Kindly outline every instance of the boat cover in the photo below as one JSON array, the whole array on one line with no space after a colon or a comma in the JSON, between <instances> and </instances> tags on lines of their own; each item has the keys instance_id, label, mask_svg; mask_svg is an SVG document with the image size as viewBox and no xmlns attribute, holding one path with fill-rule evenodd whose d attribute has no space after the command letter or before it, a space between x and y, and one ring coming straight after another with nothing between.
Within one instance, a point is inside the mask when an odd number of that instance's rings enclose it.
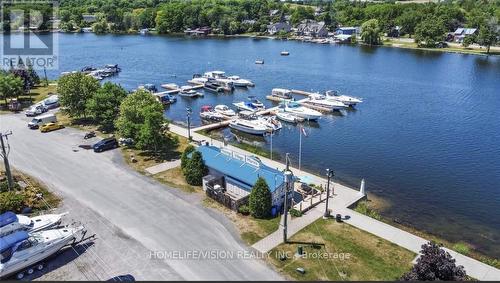
<instances>
[{"instance_id":1,"label":"boat cover","mask_svg":"<svg viewBox=\"0 0 500 283\"><path fill-rule=\"evenodd\" d=\"M0 253L2 253L11 248L15 246L19 243L29 238L28 232L24 231L17 231L1 238L0 239Z\"/></svg>"},{"instance_id":2,"label":"boat cover","mask_svg":"<svg viewBox=\"0 0 500 283\"><path fill-rule=\"evenodd\" d=\"M16 214L12 212L9 211L2 214L0 214L0 227L2 227L15 222L18 221Z\"/></svg>"}]
</instances>

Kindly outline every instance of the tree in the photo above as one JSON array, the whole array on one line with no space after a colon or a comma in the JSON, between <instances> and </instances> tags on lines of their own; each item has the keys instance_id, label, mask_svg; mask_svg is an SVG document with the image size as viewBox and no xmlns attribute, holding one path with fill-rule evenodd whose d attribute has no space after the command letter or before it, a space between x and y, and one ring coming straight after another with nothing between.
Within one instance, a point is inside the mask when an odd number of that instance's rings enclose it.
<instances>
[{"instance_id":1,"label":"tree","mask_svg":"<svg viewBox=\"0 0 500 283\"><path fill-rule=\"evenodd\" d=\"M371 45L378 45L381 43L380 36L381 31L378 22L379 21L375 19L371 19L363 23L361 28L362 30L361 37L364 42L365 43Z\"/></svg>"},{"instance_id":2,"label":"tree","mask_svg":"<svg viewBox=\"0 0 500 283\"><path fill-rule=\"evenodd\" d=\"M463 40L462 45L465 47L467 47L472 44L476 42L476 37L473 35L467 35L469 36L465 36L465 38Z\"/></svg>"},{"instance_id":3,"label":"tree","mask_svg":"<svg viewBox=\"0 0 500 283\"><path fill-rule=\"evenodd\" d=\"M496 44L497 43L500 36L499 30L498 27L498 22L497 18L493 17L488 20L486 24L480 27L480 30L477 39L478 44L483 45L481 46L486 46L487 50L487 54L489 54L491 46Z\"/></svg>"},{"instance_id":4,"label":"tree","mask_svg":"<svg viewBox=\"0 0 500 283\"><path fill-rule=\"evenodd\" d=\"M466 281L466 273L462 266L456 266L455 261L450 254L442 249L435 242L429 242L429 243L422 245L421 256L417 259L417 263L413 266L412 270L402 276L401 280L410 281L435 281L439 280L450 281Z\"/></svg>"},{"instance_id":5,"label":"tree","mask_svg":"<svg viewBox=\"0 0 500 283\"><path fill-rule=\"evenodd\" d=\"M102 34L107 32L108 30L108 23L105 19L98 21L93 24L92 27L93 32L97 34Z\"/></svg>"},{"instance_id":6,"label":"tree","mask_svg":"<svg viewBox=\"0 0 500 283\"><path fill-rule=\"evenodd\" d=\"M184 172L185 167L186 168L189 161L189 154L195 151L195 147L192 145L188 145L184 151L181 156L181 168Z\"/></svg>"},{"instance_id":7,"label":"tree","mask_svg":"<svg viewBox=\"0 0 500 283\"><path fill-rule=\"evenodd\" d=\"M264 218L269 217L271 212L272 202L272 196L268 186L265 180L261 176L259 178L253 187L249 197L249 205L252 216L256 218Z\"/></svg>"},{"instance_id":8,"label":"tree","mask_svg":"<svg viewBox=\"0 0 500 283\"><path fill-rule=\"evenodd\" d=\"M64 112L75 118L86 117L87 113L86 111L87 101L92 98L100 87L99 82L95 79L82 73L75 73L62 76L59 80L58 85L59 101Z\"/></svg>"},{"instance_id":9,"label":"tree","mask_svg":"<svg viewBox=\"0 0 500 283\"><path fill-rule=\"evenodd\" d=\"M87 101L87 110L88 114L92 117L95 122L105 129L110 130L114 129L114 123L118 116L120 108L121 102L125 99L127 95L127 91L120 86L110 82L106 82L102 87L98 89L96 93Z\"/></svg>"},{"instance_id":10,"label":"tree","mask_svg":"<svg viewBox=\"0 0 500 283\"><path fill-rule=\"evenodd\" d=\"M420 19L418 12L412 9L413 10L408 10L403 13L396 21L401 28L401 33L404 34L408 34L410 38L414 34L415 28Z\"/></svg>"},{"instance_id":11,"label":"tree","mask_svg":"<svg viewBox=\"0 0 500 283\"><path fill-rule=\"evenodd\" d=\"M19 78L11 74L0 73L0 97L3 97L6 106L8 103L7 99L9 98L16 97L16 98L24 93L23 84L21 78Z\"/></svg>"},{"instance_id":12,"label":"tree","mask_svg":"<svg viewBox=\"0 0 500 283\"><path fill-rule=\"evenodd\" d=\"M161 144L165 139L162 128L165 122L163 115L163 105L150 93L143 90L139 90L127 96L122 102L120 108L120 112L115 124L121 136L134 139L137 148L142 149L154 149L156 152Z\"/></svg>"},{"instance_id":13,"label":"tree","mask_svg":"<svg viewBox=\"0 0 500 283\"><path fill-rule=\"evenodd\" d=\"M187 183L191 185L198 186L202 185L202 178L208 174L208 169L204 163L202 155L199 151L195 151L191 153L191 157L187 163L184 172Z\"/></svg>"},{"instance_id":14,"label":"tree","mask_svg":"<svg viewBox=\"0 0 500 283\"><path fill-rule=\"evenodd\" d=\"M419 47L436 47L439 42L443 41L446 30L441 20L434 17L430 17L425 19L416 26L415 31L415 41Z\"/></svg>"}]
</instances>

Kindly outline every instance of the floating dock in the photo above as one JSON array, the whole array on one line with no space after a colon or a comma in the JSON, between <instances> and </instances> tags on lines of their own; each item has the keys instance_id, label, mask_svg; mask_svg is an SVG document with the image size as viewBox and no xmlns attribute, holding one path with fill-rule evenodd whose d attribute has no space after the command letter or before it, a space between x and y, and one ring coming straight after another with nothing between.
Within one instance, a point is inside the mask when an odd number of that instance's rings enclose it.
<instances>
[{"instance_id":1,"label":"floating dock","mask_svg":"<svg viewBox=\"0 0 500 283\"><path fill-rule=\"evenodd\" d=\"M233 119L230 119L228 120L215 123L209 124L195 128L191 129L195 132L206 130L208 131L224 127L228 126Z\"/></svg>"}]
</instances>

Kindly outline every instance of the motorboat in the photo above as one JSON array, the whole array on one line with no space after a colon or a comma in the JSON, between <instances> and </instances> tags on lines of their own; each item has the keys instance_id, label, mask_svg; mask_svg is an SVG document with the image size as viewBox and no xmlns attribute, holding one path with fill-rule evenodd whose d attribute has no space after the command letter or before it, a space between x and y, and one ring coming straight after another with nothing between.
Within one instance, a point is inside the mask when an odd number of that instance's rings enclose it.
<instances>
[{"instance_id":1,"label":"motorboat","mask_svg":"<svg viewBox=\"0 0 500 283\"><path fill-rule=\"evenodd\" d=\"M274 98L275 97L283 99L293 99L291 90L287 89L279 88L273 88L271 94Z\"/></svg>"},{"instance_id":2,"label":"motorboat","mask_svg":"<svg viewBox=\"0 0 500 283\"><path fill-rule=\"evenodd\" d=\"M302 106L296 102L285 102L279 107L282 107L283 111L294 115L302 118L306 120L316 120L323 116L321 113L315 110Z\"/></svg>"},{"instance_id":3,"label":"motorboat","mask_svg":"<svg viewBox=\"0 0 500 283\"><path fill-rule=\"evenodd\" d=\"M152 93L156 93L158 91L157 87L153 84L147 83L149 84L145 84L139 85L137 90L145 90Z\"/></svg>"},{"instance_id":4,"label":"motorboat","mask_svg":"<svg viewBox=\"0 0 500 283\"><path fill-rule=\"evenodd\" d=\"M219 105L215 106L215 112L219 113L225 116L229 116L231 117L236 115L236 112L228 107L229 106L223 105Z\"/></svg>"},{"instance_id":5,"label":"motorboat","mask_svg":"<svg viewBox=\"0 0 500 283\"><path fill-rule=\"evenodd\" d=\"M206 105L201 107L200 116L201 118L205 120L216 121L221 121L225 119L225 116L222 114L215 111L214 110L212 106Z\"/></svg>"},{"instance_id":6,"label":"motorboat","mask_svg":"<svg viewBox=\"0 0 500 283\"><path fill-rule=\"evenodd\" d=\"M227 78L224 71L208 71L210 72L205 72L203 76L204 77L208 79L225 79Z\"/></svg>"},{"instance_id":7,"label":"motorboat","mask_svg":"<svg viewBox=\"0 0 500 283\"><path fill-rule=\"evenodd\" d=\"M30 232L35 232L43 230L59 225L63 216L68 213L56 214L49 214L32 217L31 218L23 215L17 215L14 213L9 211L0 215L0 237L2 237L19 230L24 230Z\"/></svg>"},{"instance_id":8,"label":"motorboat","mask_svg":"<svg viewBox=\"0 0 500 283\"><path fill-rule=\"evenodd\" d=\"M255 85L252 81L245 79L240 78L239 76L234 75L232 76L227 77L227 81L228 80L234 84L234 86L239 87L244 87L255 86Z\"/></svg>"},{"instance_id":9,"label":"motorboat","mask_svg":"<svg viewBox=\"0 0 500 283\"><path fill-rule=\"evenodd\" d=\"M340 110L349 107L340 101L332 99L326 99L326 95L323 95L318 93L314 93L309 96L307 100L304 101L305 104L327 108L333 110Z\"/></svg>"},{"instance_id":10,"label":"motorboat","mask_svg":"<svg viewBox=\"0 0 500 283\"><path fill-rule=\"evenodd\" d=\"M255 135L262 135L266 134L269 130L270 129L259 120L257 119L250 119L238 118L236 119L231 121L229 125L230 128L243 132Z\"/></svg>"},{"instance_id":11,"label":"motorboat","mask_svg":"<svg viewBox=\"0 0 500 283\"><path fill-rule=\"evenodd\" d=\"M167 93L154 93L154 95L157 99L158 101L164 105L168 105L177 102L177 98L172 95L171 95Z\"/></svg>"},{"instance_id":12,"label":"motorboat","mask_svg":"<svg viewBox=\"0 0 500 283\"><path fill-rule=\"evenodd\" d=\"M291 54L287 51L283 51L279 54L282 56L287 56Z\"/></svg>"},{"instance_id":13,"label":"motorboat","mask_svg":"<svg viewBox=\"0 0 500 283\"><path fill-rule=\"evenodd\" d=\"M339 101L343 103L348 106L353 106L359 103L363 103L362 99L355 97L344 95L339 94L338 92L333 90L330 90L325 92L325 96L327 100L334 100Z\"/></svg>"},{"instance_id":14,"label":"motorboat","mask_svg":"<svg viewBox=\"0 0 500 283\"><path fill-rule=\"evenodd\" d=\"M201 93L196 91L189 86L182 86L180 89L179 94L180 96L187 97L193 97L204 96Z\"/></svg>"},{"instance_id":15,"label":"motorboat","mask_svg":"<svg viewBox=\"0 0 500 283\"><path fill-rule=\"evenodd\" d=\"M29 234L27 231L17 231L1 238L0 239L0 278L5 278L10 275L17 273L17 279L23 279L25 269L29 275L36 269L40 270L43 269L43 261L56 253L66 246L75 242L80 235L83 237L86 231L83 226L73 228L65 228L42 231Z\"/></svg>"},{"instance_id":16,"label":"motorboat","mask_svg":"<svg viewBox=\"0 0 500 283\"><path fill-rule=\"evenodd\" d=\"M264 125L271 131L276 131L281 129L282 127L282 125L280 121L274 116L269 116L267 117L259 117L259 121Z\"/></svg>"},{"instance_id":17,"label":"motorboat","mask_svg":"<svg viewBox=\"0 0 500 283\"><path fill-rule=\"evenodd\" d=\"M258 60L257 61L256 59L255 64L263 64L266 62L262 59Z\"/></svg>"},{"instance_id":18,"label":"motorboat","mask_svg":"<svg viewBox=\"0 0 500 283\"><path fill-rule=\"evenodd\" d=\"M219 92L224 92L225 88L218 82L214 80L207 80L204 84L203 88L209 91L218 93Z\"/></svg>"},{"instance_id":19,"label":"motorboat","mask_svg":"<svg viewBox=\"0 0 500 283\"><path fill-rule=\"evenodd\" d=\"M253 96L249 96L247 101L237 102L239 103L233 103L233 105L237 107L238 110L243 110L255 112L256 111L264 110L266 108L265 107L262 102L257 99Z\"/></svg>"},{"instance_id":20,"label":"motorboat","mask_svg":"<svg viewBox=\"0 0 500 283\"><path fill-rule=\"evenodd\" d=\"M290 113L281 111L277 111L279 112L276 112L276 117L281 120L287 122L292 123L296 123L304 121L304 118L299 117Z\"/></svg>"},{"instance_id":21,"label":"motorboat","mask_svg":"<svg viewBox=\"0 0 500 283\"><path fill-rule=\"evenodd\" d=\"M47 98L43 100L42 101L43 105L49 109L53 109L59 107L60 105L59 100L59 96L56 94L52 94Z\"/></svg>"},{"instance_id":22,"label":"motorboat","mask_svg":"<svg viewBox=\"0 0 500 283\"><path fill-rule=\"evenodd\" d=\"M194 74L192 78L189 82L195 84L205 84L208 80L205 76L204 78L201 74Z\"/></svg>"}]
</instances>

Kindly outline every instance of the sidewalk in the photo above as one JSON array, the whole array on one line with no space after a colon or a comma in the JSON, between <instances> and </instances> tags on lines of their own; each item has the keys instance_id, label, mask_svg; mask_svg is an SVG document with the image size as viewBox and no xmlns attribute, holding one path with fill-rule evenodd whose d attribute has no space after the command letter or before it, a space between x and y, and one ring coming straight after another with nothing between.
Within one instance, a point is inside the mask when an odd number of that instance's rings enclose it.
<instances>
[{"instance_id":1,"label":"sidewalk","mask_svg":"<svg viewBox=\"0 0 500 283\"><path fill-rule=\"evenodd\" d=\"M332 215L341 214L343 218L348 217L345 222L353 226L382 238L416 253L419 253L422 245L429 242L423 238L414 235L410 233L349 209L348 207L363 197L358 191L349 188L337 183L333 183L334 195L330 197L329 209L332 209ZM476 260L445 248L446 251L450 253L452 257L456 259L456 263L463 266L469 276L482 281L500 280L500 270ZM325 208L325 201L308 211L301 217L288 220L288 238L323 216ZM267 252L282 243L283 237L283 228L281 224L279 229L253 245L252 247L261 252ZM307 176L317 185L326 185L327 180L292 167L291 169L295 176ZM224 147L223 143L205 136L192 132L191 133L193 140L200 141L205 140L218 147ZM282 170L286 167L284 164L259 156L262 162L272 167ZM187 129L175 125L169 124L170 131L182 136L188 137ZM252 155L252 154L228 144L227 148L236 152L247 155Z\"/></svg>"}]
</instances>

